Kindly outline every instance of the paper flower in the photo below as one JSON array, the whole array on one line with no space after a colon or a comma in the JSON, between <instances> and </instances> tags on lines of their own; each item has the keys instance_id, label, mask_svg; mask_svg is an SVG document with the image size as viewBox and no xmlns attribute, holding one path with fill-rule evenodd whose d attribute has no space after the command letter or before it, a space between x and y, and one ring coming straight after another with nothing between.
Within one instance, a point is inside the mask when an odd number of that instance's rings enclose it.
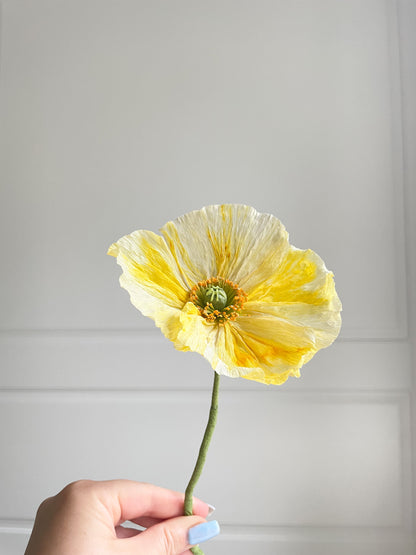
<instances>
[{"instance_id":1,"label":"paper flower","mask_svg":"<svg viewBox=\"0 0 416 555\"><path fill-rule=\"evenodd\" d=\"M198 352L207 359L217 373L233 377L241 377L269 384L282 384L290 375L299 376L299 370L318 350L331 344L339 334L341 304L336 293L332 273L328 271L320 257L311 250L301 250L289 245L288 234L280 221L271 215L259 213L250 207L239 204L204 207L166 224L158 235L150 231L140 230L123 237L109 248L109 254L115 256L123 271L119 282L129 292L132 304L145 315L151 317L178 350Z\"/></svg>"},{"instance_id":2,"label":"paper flower","mask_svg":"<svg viewBox=\"0 0 416 555\"><path fill-rule=\"evenodd\" d=\"M321 258L311 250L301 250L289 245L287 232L281 222L272 215L262 214L250 207L242 205L214 205L192 212L164 225L160 235L144 230L135 231L110 246L108 254L115 256L123 271L119 282L129 293L132 304L145 315L151 318L178 350L199 352L208 360L215 371L210 414L194 471L186 489L184 514L192 514L192 494L203 467L217 417L220 374L254 380L267 384L282 384L290 376L300 376L299 370L319 350L330 345L337 337L341 324L341 304L335 290L333 274L327 270ZM194 555L204 555L200 547L192 547Z\"/></svg>"}]
</instances>

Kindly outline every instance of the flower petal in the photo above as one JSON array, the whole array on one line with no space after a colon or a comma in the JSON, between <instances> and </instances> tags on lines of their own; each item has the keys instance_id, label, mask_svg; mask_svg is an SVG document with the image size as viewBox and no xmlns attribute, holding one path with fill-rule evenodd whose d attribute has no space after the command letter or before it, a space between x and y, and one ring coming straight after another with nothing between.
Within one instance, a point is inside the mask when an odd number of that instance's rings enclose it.
<instances>
[{"instance_id":1,"label":"flower petal","mask_svg":"<svg viewBox=\"0 0 416 555\"><path fill-rule=\"evenodd\" d=\"M251 375L258 377L254 378L248 374L244 375L247 379L256 379L264 383L281 383L290 375L298 375L300 367L315 354L316 350L314 334L309 330L278 319L273 316L266 315L253 318L241 315L231 326L236 347L236 361L240 366L242 361L245 367L249 367L254 371ZM251 355L248 363L245 357L241 361L241 345L244 345L246 351L250 351Z\"/></svg>"},{"instance_id":2,"label":"flower petal","mask_svg":"<svg viewBox=\"0 0 416 555\"><path fill-rule=\"evenodd\" d=\"M299 302L321 306L329 303L329 308L335 311L341 311L341 304L335 290L335 286L332 272L328 271L322 259L312 250L300 250L290 245L281 263L267 281L259 281L254 289L249 293L249 301L278 302Z\"/></svg>"},{"instance_id":3,"label":"flower petal","mask_svg":"<svg viewBox=\"0 0 416 555\"><path fill-rule=\"evenodd\" d=\"M220 326L201 317L198 310L194 304L190 302L185 305L181 313L180 321L181 329L177 336L176 346L178 344L181 350L190 350L203 355L217 372L232 377L238 377L250 372L253 368L243 368L243 360L249 360L244 358L244 353L242 352L238 361L231 353L234 353L236 346L236 340L230 335L231 331L228 325ZM242 350L244 350L244 345L239 345Z\"/></svg>"},{"instance_id":4,"label":"flower petal","mask_svg":"<svg viewBox=\"0 0 416 555\"><path fill-rule=\"evenodd\" d=\"M243 314L235 321L220 327L214 341L207 342L198 351L208 359L216 371L232 377L241 377L269 384L281 384L290 376L300 376L299 369L314 356L319 349L329 346L338 335L341 323L339 312L303 303L279 304L247 303Z\"/></svg>"},{"instance_id":5,"label":"flower petal","mask_svg":"<svg viewBox=\"0 0 416 555\"><path fill-rule=\"evenodd\" d=\"M286 331L291 330L301 330L313 338L313 342L316 350L327 347L335 340L339 333L341 325L341 318L339 310L334 310L335 300L332 298L329 302L318 305L303 303L257 303L253 302L245 304L245 315L249 315L256 323L257 328L260 332L261 326L257 326L260 321L276 320L285 327ZM246 327L243 315L239 323Z\"/></svg>"},{"instance_id":6,"label":"flower petal","mask_svg":"<svg viewBox=\"0 0 416 555\"><path fill-rule=\"evenodd\" d=\"M117 262L123 268L124 276L122 285L131 293L132 287L136 293L138 289L143 289L147 294L161 302L175 308L181 309L187 301L188 290L182 275L163 238L156 234L149 231L140 230L123 237L116 243L110 246L108 254L117 257ZM140 302L134 305L141 310ZM153 312L150 305L148 311ZM152 316L148 312L145 316Z\"/></svg>"},{"instance_id":7,"label":"flower petal","mask_svg":"<svg viewBox=\"0 0 416 555\"><path fill-rule=\"evenodd\" d=\"M155 323L169 340L176 342L178 332L180 331L180 310L171 306L154 296L148 293L128 272L124 272L120 278L120 285L128 291L130 296L130 300L133 305L145 315L153 319Z\"/></svg>"},{"instance_id":8,"label":"flower petal","mask_svg":"<svg viewBox=\"0 0 416 555\"><path fill-rule=\"evenodd\" d=\"M242 333L233 322L219 328L215 341L215 345L212 341L207 347L204 354L218 373L233 377L243 377L265 383L283 383L291 375L298 375L297 367L302 357L307 353L308 349L301 352L297 349L288 350L288 348L279 344L272 344L257 336L250 336L246 333Z\"/></svg>"},{"instance_id":9,"label":"flower petal","mask_svg":"<svg viewBox=\"0 0 416 555\"><path fill-rule=\"evenodd\" d=\"M255 209L244 205L213 205L187 214L165 225L161 230L178 265L182 268L189 287L202 280L212 277L221 276L237 284L248 293L254 287L262 280L268 279L279 265L289 246L287 233L281 222L271 215L258 213Z\"/></svg>"},{"instance_id":10,"label":"flower petal","mask_svg":"<svg viewBox=\"0 0 416 555\"><path fill-rule=\"evenodd\" d=\"M180 330L180 313L187 299L187 290L184 285L182 276L163 238L151 232L141 230L124 237L109 247L108 254L117 257L117 262L123 268L123 273L120 278L120 285L128 291L132 304L146 316L151 317L167 338L176 343L177 335Z\"/></svg>"}]
</instances>

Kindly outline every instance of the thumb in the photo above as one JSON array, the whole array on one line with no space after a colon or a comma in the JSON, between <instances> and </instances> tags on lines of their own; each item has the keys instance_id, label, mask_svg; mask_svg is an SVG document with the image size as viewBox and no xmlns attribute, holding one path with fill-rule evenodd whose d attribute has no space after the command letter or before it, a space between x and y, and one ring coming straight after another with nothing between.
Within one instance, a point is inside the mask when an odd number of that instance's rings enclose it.
<instances>
[{"instance_id":1,"label":"thumb","mask_svg":"<svg viewBox=\"0 0 416 555\"><path fill-rule=\"evenodd\" d=\"M189 529L202 523L207 522L201 516L185 516L169 519L152 526L134 538L126 541L134 542L134 553L150 555L178 555L184 553L191 545L188 541L188 533Z\"/></svg>"}]
</instances>

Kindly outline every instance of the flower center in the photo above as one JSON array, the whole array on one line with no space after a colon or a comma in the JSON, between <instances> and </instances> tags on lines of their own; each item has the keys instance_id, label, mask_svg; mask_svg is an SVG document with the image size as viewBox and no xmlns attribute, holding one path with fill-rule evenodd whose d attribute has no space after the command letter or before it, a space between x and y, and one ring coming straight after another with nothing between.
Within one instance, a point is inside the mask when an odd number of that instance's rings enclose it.
<instances>
[{"instance_id":1,"label":"flower center","mask_svg":"<svg viewBox=\"0 0 416 555\"><path fill-rule=\"evenodd\" d=\"M235 320L242 308L247 296L243 290L238 287L235 283L220 277L216 277L203 281L199 282L190 290L190 301L194 303L198 308L201 315L209 321L213 322L217 321L220 325L229 320Z\"/></svg>"},{"instance_id":2,"label":"flower center","mask_svg":"<svg viewBox=\"0 0 416 555\"><path fill-rule=\"evenodd\" d=\"M214 309L221 310L226 307L228 302L228 298L227 294L222 287L214 285L209 287L205 290L205 296L208 301L213 305Z\"/></svg>"}]
</instances>

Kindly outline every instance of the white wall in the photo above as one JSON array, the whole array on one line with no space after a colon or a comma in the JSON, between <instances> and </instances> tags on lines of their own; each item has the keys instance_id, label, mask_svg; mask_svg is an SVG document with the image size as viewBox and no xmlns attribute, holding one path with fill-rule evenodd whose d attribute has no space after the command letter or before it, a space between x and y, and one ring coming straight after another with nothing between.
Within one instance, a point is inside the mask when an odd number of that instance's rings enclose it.
<instances>
[{"instance_id":1,"label":"white wall","mask_svg":"<svg viewBox=\"0 0 416 555\"><path fill-rule=\"evenodd\" d=\"M189 478L207 417L212 373L207 361L194 354L176 352L166 339L130 305L127 294L118 287L119 267L105 254L109 243L138 228L157 230L165 221L209 203L242 202L276 215L286 224L294 246L316 249L333 271L344 307L342 335L335 345L317 355L303 370L303 377L278 388L223 378L219 421L197 494L216 506L223 533L206 548L207 555L277 553L285 555L411 555L415 549L412 503L413 363L414 333L415 225L415 4L410 0L258 0L254 2L182 0L2 0L1 9L0 90L1 261L0 316L0 554L22 554L38 503L70 481L83 477L99 479L118 477L149 481L183 491Z\"/></svg>"}]
</instances>

